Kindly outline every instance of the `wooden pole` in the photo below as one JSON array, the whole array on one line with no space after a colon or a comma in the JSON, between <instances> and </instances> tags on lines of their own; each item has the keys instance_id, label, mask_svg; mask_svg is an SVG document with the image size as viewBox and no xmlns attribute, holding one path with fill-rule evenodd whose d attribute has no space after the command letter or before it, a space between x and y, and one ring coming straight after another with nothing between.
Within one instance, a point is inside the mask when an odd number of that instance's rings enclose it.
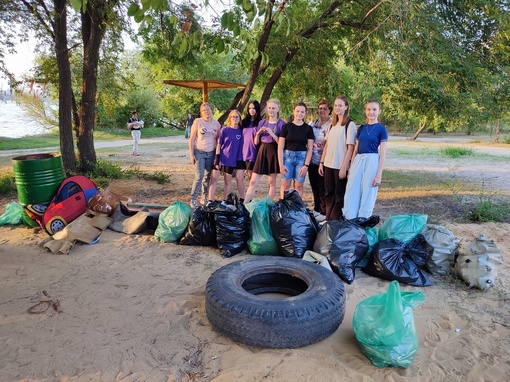
<instances>
[{"instance_id":1,"label":"wooden pole","mask_svg":"<svg viewBox=\"0 0 510 382\"><path fill-rule=\"evenodd\" d=\"M208 84L209 83L205 82L203 84L203 101L204 103L208 101Z\"/></svg>"}]
</instances>

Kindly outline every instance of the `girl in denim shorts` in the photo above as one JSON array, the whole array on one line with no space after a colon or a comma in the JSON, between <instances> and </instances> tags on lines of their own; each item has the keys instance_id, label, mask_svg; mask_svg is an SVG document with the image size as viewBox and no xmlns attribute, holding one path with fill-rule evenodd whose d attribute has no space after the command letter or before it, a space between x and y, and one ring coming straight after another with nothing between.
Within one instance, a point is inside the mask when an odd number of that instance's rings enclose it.
<instances>
[{"instance_id":1,"label":"girl in denim shorts","mask_svg":"<svg viewBox=\"0 0 510 382\"><path fill-rule=\"evenodd\" d=\"M283 177L281 184L280 195L284 199L285 192L290 190L291 184L293 182L293 187L303 198L303 186L312 155L314 139L314 135L313 128L303 121L307 112L307 108L304 103L300 102L294 106L293 113L293 121L284 125L280 134L278 144L278 156L280 172Z\"/></svg>"}]
</instances>

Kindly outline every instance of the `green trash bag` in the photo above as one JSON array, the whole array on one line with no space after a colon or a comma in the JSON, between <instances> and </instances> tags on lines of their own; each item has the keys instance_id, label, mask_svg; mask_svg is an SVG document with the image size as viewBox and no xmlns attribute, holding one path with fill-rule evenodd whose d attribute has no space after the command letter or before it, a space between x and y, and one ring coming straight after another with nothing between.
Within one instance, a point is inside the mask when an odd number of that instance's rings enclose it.
<instances>
[{"instance_id":1,"label":"green trash bag","mask_svg":"<svg viewBox=\"0 0 510 382\"><path fill-rule=\"evenodd\" d=\"M370 255L374 247L378 242L379 241L378 236L378 232L376 227L366 227L365 230L366 235L368 240L369 248L369 249L367 253L363 258L356 266L356 267L360 268L364 268L367 264L370 258Z\"/></svg>"},{"instance_id":2,"label":"green trash bag","mask_svg":"<svg viewBox=\"0 0 510 382\"><path fill-rule=\"evenodd\" d=\"M5 213L0 216L0 225L16 225L22 223L23 215L23 207L19 203L15 202L11 202L5 206Z\"/></svg>"},{"instance_id":3,"label":"green trash bag","mask_svg":"<svg viewBox=\"0 0 510 382\"><path fill-rule=\"evenodd\" d=\"M177 201L173 203L160 214L158 220L158 225L154 234L156 240L163 242L176 242L183 236L189 222L191 215L191 208L183 202Z\"/></svg>"},{"instance_id":4,"label":"green trash bag","mask_svg":"<svg viewBox=\"0 0 510 382\"><path fill-rule=\"evenodd\" d=\"M353 329L358 343L362 351L376 367L397 367L408 368L414 360L418 347L418 339L415 328L412 307L419 305L426 298L421 291L413 292L401 292L398 281L391 281L386 293L378 294L368 298L358 303L355 309L353 317Z\"/></svg>"},{"instance_id":5,"label":"green trash bag","mask_svg":"<svg viewBox=\"0 0 510 382\"><path fill-rule=\"evenodd\" d=\"M407 215L398 215L388 218L381 226L379 230L379 241L381 241L392 238L399 240L407 244L413 240L426 227L428 216L420 214L411 214Z\"/></svg>"},{"instance_id":6,"label":"green trash bag","mask_svg":"<svg viewBox=\"0 0 510 382\"><path fill-rule=\"evenodd\" d=\"M250 205L251 222L250 231L250 237L247 242L250 253L257 255L267 255L278 256L280 253L277 243L273 236L270 221L270 212L271 208L274 204L268 194L265 198L259 201L249 203Z\"/></svg>"}]
</instances>

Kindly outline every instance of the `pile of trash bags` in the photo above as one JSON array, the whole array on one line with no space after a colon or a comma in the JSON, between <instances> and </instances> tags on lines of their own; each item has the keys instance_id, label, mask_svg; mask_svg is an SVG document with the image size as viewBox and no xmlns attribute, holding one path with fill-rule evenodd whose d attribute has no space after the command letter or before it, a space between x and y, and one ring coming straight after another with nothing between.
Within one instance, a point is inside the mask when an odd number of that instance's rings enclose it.
<instances>
[{"instance_id":1,"label":"pile of trash bags","mask_svg":"<svg viewBox=\"0 0 510 382\"><path fill-rule=\"evenodd\" d=\"M192 211L189 206L179 201L174 202L162 212L153 212L146 208L139 211L132 211L123 203L130 200L130 196L124 197L125 190L106 189L97 193L89 203L89 208L93 211L105 213L112 217L113 223L107 228L128 234L136 234L150 230L157 241L178 243L184 245L208 246L218 248L222 257L231 257L247 249L250 254L292 257L302 259L307 251L314 253L311 259L322 257L327 260L328 267L346 283L353 283L357 268L370 275L391 281L395 280L414 286L432 286L429 275L454 275L464 281L468 286L485 290L494 285L498 266L502 261L501 253L494 242L484 236L462 243L448 228L427 223L427 215L413 214L393 216L385 220L378 230L379 217L360 218L344 221L329 221L319 225L296 191L289 191L276 203L268 197L244 205L233 192L225 201L213 201ZM21 222L22 207L15 202L6 206L6 211L0 218L0 224L17 224Z\"/></svg>"}]
</instances>

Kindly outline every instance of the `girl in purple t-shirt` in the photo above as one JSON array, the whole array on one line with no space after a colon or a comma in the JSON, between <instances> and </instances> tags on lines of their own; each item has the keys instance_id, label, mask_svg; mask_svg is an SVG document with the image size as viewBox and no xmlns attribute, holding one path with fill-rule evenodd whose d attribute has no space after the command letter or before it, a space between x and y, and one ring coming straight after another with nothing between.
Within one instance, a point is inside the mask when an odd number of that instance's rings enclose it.
<instances>
[{"instance_id":1,"label":"girl in purple t-shirt","mask_svg":"<svg viewBox=\"0 0 510 382\"><path fill-rule=\"evenodd\" d=\"M245 164L242 159L243 137L241 127L241 114L236 110L232 110L229 114L227 125L220 130L217 143L213 174L212 173L211 184L209 190L209 200L213 200L220 172L224 175L225 186L224 191L224 200L226 200L232 189L232 178L236 177L237 188L240 199L244 200L245 193L244 180L244 174Z\"/></svg>"},{"instance_id":2,"label":"girl in purple t-shirt","mask_svg":"<svg viewBox=\"0 0 510 382\"><path fill-rule=\"evenodd\" d=\"M254 142L257 127L260 121L260 105L258 101L254 100L248 103L246 115L241 122L243 134L243 139L242 158L245 163L248 176L248 179L251 179L257 154L257 147Z\"/></svg>"},{"instance_id":3,"label":"girl in purple t-shirt","mask_svg":"<svg viewBox=\"0 0 510 382\"><path fill-rule=\"evenodd\" d=\"M268 179L269 189L268 193L271 199L274 199L276 195L276 181L277 175L280 171L278 162L277 145L279 135L284 124L283 120L279 119L280 104L277 99L269 99L266 104L267 118L260 121L254 140L255 145L260 145L258 150L251 179L246 193L245 204L249 203L252 199L256 191L257 186L263 175L268 175Z\"/></svg>"}]
</instances>

